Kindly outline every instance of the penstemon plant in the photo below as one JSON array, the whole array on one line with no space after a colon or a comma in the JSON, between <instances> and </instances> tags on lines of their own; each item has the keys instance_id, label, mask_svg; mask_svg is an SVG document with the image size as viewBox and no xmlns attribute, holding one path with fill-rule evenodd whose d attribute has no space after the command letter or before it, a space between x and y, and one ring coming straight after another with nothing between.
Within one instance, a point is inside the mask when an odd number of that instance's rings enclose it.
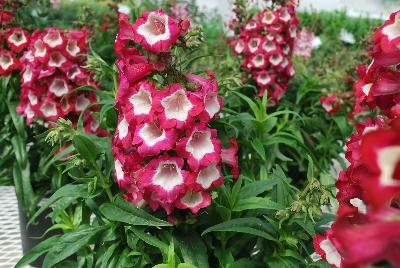
<instances>
[{"instance_id":1,"label":"penstemon plant","mask_svg":"<svg viewBox=\"0 0 400 268\"><path fill-rule=\"evenodd\" d=\"M61 265L68 267L263 267L287 266L298 267L311 263L312 239L315 232L314 223L324 218L319 205L328 204L331 196L329 179L320 180L321 173L314 163L314 157L307 147L290 146L289 140L296 137L285 132L288 116L299 116L287 111L267 112L268 98L266 93L262 99L252 100L238 92L229 93L224 87L225 94L232 94L249 106L252 114L238 114L226 106L223 119L217 117L223 106L214 74L208 71L194 71L190 68L200 56L196 55L202 42L202 35L199 28L191 27L188 21L171 17L161 10L143 13L132 25L127 15L120 15L120 28L114 47L118 59L115 67L110 66L93 51L86 68L96 72L96 77L114 81L114 89L109 91L97 91L99 124L103 129L115 134L111 137L99 137L85 132L85 114L81 114L76 126L69 120L59 119L47 133L47 141L51 144L65 145L69 153L60 166L63 173L68 175L75 181L58 189L32 218L31 222L49 206L53 206L52 218L55 224L50 229L62 229L65 233L44 241L22 258L16 267L22 267L46 252L43 268ZM286 157L274 151L279 161L267 161L268 153L261 141L271 131L271 145L286 141L294 153L308 154L308 173L304 175L305 187L302 191L293 186L292 180L277 163ZM232 128L249 128L245 133L260 137L244 148L229 133L239 136ZM243 159L241 174L237 163Z\"/></svg>"},{"instance_id":2,"label":"penstemon plant","mask_svg":"<svg viewBox=\"0 0 400 268\"><path fill-rule=\"evenodd\" d=\"M353 134L347 144L346 157L350 164L348 168L340 173L336 186L338 191L336 197L339 203L336 221L332 224L331 229L326 230L323 235L317 235L314 240L315 250L333 267L363 267L377 264L396 267L400 265L400 258L398 242L400 237L399 228L400 224L398 204L399 200L399 162L400 158L399 121L399 105L400 83L398 79L399 72L397 68L400 61L398 44L400 39L398 31L398 19L400 11L397 11L381 26L376 30L372 40L374 45L371 52L372 60L369 66L359 65L359 79L354 86L356 99L354 105L356 115L362 118L361 111L369 117L357 125L357 132ZM365 245L374 245L369 248Z\"/></svg>"},{"instance_id":3,"label":"penstemon plant","mask_svg":"<svg viewBox=\"0 0 400 268\"><path fill-rule=\"evenodd\" d=\"M347 255L339 256L343 245L329 231L325 237L319 236L336 217L324 208L334 202L334 178L326 171L341 150L340 140L348 135L349 127L344 120L345 94L326 95L319 77L299 75L291 85L285 79L284 88L289 91L282 97L282 91L265 90L259 97L244 92L258 92L256 81L238 80L238 70L223 61L212 68L207 67L212 60L204 55L212 50L201 28L193 25L196 20L187 13L186 6L170 0L166 9L141 13L138 9L133 9L130 16L119 14L119 29L114 46L115 54L109 52L112 45L107 36L113 32L115 15L105 17L100 41L108 44L98 47L95 41L92 47L80 46L80 37L86 36L86 32L48 28L33 35L30 42L39 43L49 41L50 49L30 63L31 57L24 57L21 112L51 121L43 137L53 148L42 167L57 162L55 175L69 179L58 184L55 192L31 218L31 223L50 206L54 225L48 230L61 229L64 234L54 236L40 244L20 260L16 267L23 267L45 253L44 267L156 267L160 268L227 267L327 267L324 261L313 262L312 253L316 250L324 259L336 265L339 257L345 264ZM298 22L290 7L260 13L259 19L265 29L258 28L261 34L272 29L290 34L290 27ZM374 207L377 200L364 200L358 196L349 203L363 211L362 200ZM293 37L270 41L279 47L292 46ZM41 81L32 70L39 66L49 76ZM351 137L356 156L361 134ZM388 140L397 133L396 122L387 131ZM36 102L31 87L42 82L47 86L36 90ZM369 95L363 99L370 105L383 105L379 100L376 104ZM345 225L346 237L350 239L354 226ZM344 252L359 249L350 247L347 240L343 243ZM70 53L79 50L88 54L76 58ZM225 69L235 72L223 71L223 79L211 71ZM277 71L287 71L288 64L279 64ZM377 214L372 214L367 223L375 224ZM293 1L277 1L281 5L294 5ZM283 24L287 18L289 23L282 28L275 25L278 21ZM390 80L390 71L386 70L383 82ZM368 167L373 175L377 170L368 162ZM386 42L381 49L391 55ZM377 120L379 127L386 128L388 124ZM26 106L36 103L32 114ZM64 112L58 100L69 108ZM77 102L77 96L90 101ZM388 250L389 261L396 260ZM269 17L274 25L266 26ZM63 45L55 45L61 37ZM365 75L366 82L374 76ZM62 147L62 153L52 155ZM55 74L47 67L55 67ZM366 127L375 127L371 121ZM344 201L337 195L341 206ZM255 37L248 33L245 38Z\"/></svg>"}]
</instances>

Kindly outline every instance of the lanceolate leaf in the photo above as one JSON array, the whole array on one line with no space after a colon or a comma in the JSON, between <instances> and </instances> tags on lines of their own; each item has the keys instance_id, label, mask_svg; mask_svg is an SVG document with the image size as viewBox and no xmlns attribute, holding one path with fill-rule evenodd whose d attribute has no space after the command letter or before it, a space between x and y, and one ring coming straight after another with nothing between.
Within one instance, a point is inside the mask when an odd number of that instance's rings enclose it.
<instances>
[{"instance_id":1,"label":"lanceolate leaf","mask_svg":"<svg viewBox=\"0 0 400 268\"><path fill-rule=\"evenodd\" d=\"M94 238L101 232L109 227L105 225L103 226L95 227L87 226L80 229L76 231L64 234L58 241L49 251L45 258L43 265L43 268L52 267L56 264L67 258L78 251L84 246L88 246L92 243Z\"/></svg>"},{"instance_id":2,"label":"lanceolate leaf","mask_svg":"<svg viewBox=\"0 0 400 268\"><path fill-rule=\"evenodd\" d=\"M194 265L200 268L209 268L207 249L201 237L197 233L191 232L193 233L184 234L176 236L178 243L184 262Z\"/></svg>"},{"instance_id":3,"label":"lanceolate leaf","mask_svg":"<svg viewBox=\"0 0 400 268\"><path fill-rule=\"evenodd\" d=\"M117 197L114 203L109 203L103 204L100 208L101 213L108 219L113 221L124 222L132 225L141 226L173 226L169 223L164 221L157 218L153 216L141 209L127 202L121 198Z\"/></svg>"},{"instance_id":4,"label":"lanceolate leaf","mask_svg":"<svg viewBox=\"0 0 400 268\"><path fill-rule=\"evenodd\" d=\"M32 262L49 250L59 241L60 237L59 235L55 235L57 236L53 236L46 240L40 243L33 248L25 255L19 261L16 265L15 268L23 268L25 267Z\"/></svg>"},{"instance_id":5,"label":"lanceolate leaf","mask_svg":"<svg viewBox=\"0 0 400 268\"><path fill-rule=\"evenodd\" d=\"M83 158L88 161L92 162L96 160L100 153L99 149L97 147L87 136L79 135L75 135L73 138L73 143L75 148L82 157Z\"/></svg>"},{"instance_id":6,"label":"lanceolate leaf","mask_svg":"<svg viewBox=\"0 0 400 268\"><path fill-rule=\"evenodd\" d=\"M160 249L163 254L167 255L168 253L169 245L168 245L160 240L156 237L148 233L145 233L144 231L137 228L130 228L130 229L137 237L145 242L150 245Z\"/></svg>"},{"instance_id":7,"label":"lanceolate leaf","mask_svg":"<svg viewBox=\"0 0 400 268\"><path fill-rule=\"evenodd\" d=\"M245 185L240 191L239 196L240 199L246 199L244 198L254 197L266 191L270 190L276 185L277 181L276 179L272 179L270 180L266 180L253 182Z\"/></svg>"},{"instance_id":8,"label":"lanceolate leaf","mask_svg":"<svg viewBox=\"0 0 400 268\"><path fill-rule=\"evenodd\" d=\"M281 205L266 198L258 197L249 197L251 198L243 199L239 199L232 211L238 212L246 210L257 209L263 209L280 210L285 208L285 207Z\"/></svg>"},{"instance_id":9,"label":"lanceolate leaf","mask_svg":"<svg viewBox=\"0 0 400 268\"><path fill-rule=\"evenodd\" d=\"M33 216L29 221L28 224L30 224L47 208L52 204L61 198L65 197L78 198L86 198L90 196L87 189L87 185L83 184L73 185L75 184L69 184L62 187L55 192L40 208Z\"/></svg>"},{"instance_id":10,"label":"lanceolate leaf","mask_svg":"<svg viewBox=\"0 0 400 268\"><path fill-rule=\"evenodd\" d=\"M220 232L224 231L231 232L245 233L264 238L268 240L277 241L277 239L267 232L265 227L263 225L263 221L257 218L238 218L215 225L205 230L202 235L212 232Z\"/></svg>"}]
</instances>

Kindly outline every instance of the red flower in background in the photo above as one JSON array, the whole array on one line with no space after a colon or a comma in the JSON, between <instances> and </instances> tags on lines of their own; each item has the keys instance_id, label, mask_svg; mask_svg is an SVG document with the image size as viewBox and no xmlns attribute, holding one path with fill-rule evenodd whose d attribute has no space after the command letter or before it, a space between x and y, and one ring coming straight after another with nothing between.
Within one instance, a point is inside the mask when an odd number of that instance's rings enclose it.
<instances>
[{"instance_id":1,"label":"red flower in background","mask_svg":"<svg viewBox=\"0 0 400 268\"><path fill-rule=\"evenodd\" d=\"M295 14L295 10L293 5L279 7L273 10L266 9L255 15L243 25L239 25L240 33L228 42L236 55L243 57L242 68L251 74L253 78L261 89L259 93L262 96L267 89L269 95L275 103L279 101L288 87L289 80L295 74L291 58L293 51L294 43L297 33L298 20ZM237 27L237 19L230 24Z\"/></svg>"},{"instance_id":2,"label":"red flower in background","mask_svg":"<svg viewBox=\"0 0 400 268\"><path fill-rule=\"evenodd\" d=\"M89 133L95 133L101 135L107 135L105 131L101 130L99 126L99 122L89 113L96 111L97 107L91 106L96 100L96 96L94 92L88 91L70 92L75 88L86 85L96 86L92 78L92 74L82 68L86 63L86 57L82 55L88 52L88 48L86 40L88 33L84 30L81 31L75 30L64 31L57 28L48 28L41 32L37 30L28 38L26 32L18 28L14 28L8 33L7 38L8 43L17 51L28 44L28 48L20 59L21 63L21 89L20 102L17 108L17 112L24 115L27 119L27 124L29 124L37 117L44 119L46 121L54 122L61 117L70 119L76 126L78 117L86 108L88 112L84 117L84 128Z\"/></svg>"},{"instance_id":3,"label":"red flower in background","mask_svg":"<svg viewBox=\"0 0 400 268\"><path fill-rule=\"evenodd\" d=\"M320 102L322 107L324 111L330 115L332 115L336 113L340 110L340 102L338 98L337 97L336 93L332 93L334 94L330 94L328 97L322 96L320 98Z\"/></svg>"}]
</instances>

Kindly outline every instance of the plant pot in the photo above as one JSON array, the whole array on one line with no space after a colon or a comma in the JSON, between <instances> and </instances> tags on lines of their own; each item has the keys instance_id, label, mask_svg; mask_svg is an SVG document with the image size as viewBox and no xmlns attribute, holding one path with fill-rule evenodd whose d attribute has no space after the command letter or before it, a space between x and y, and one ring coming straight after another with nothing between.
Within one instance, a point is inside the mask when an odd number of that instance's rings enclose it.
<instances>
[{"instance_id":1,"label":"plant pot","mask_svg":"<svg viewBox=\"0 0 400 268\"><path fill-rule=\"evenodd\" d=\"M41 237L45 232L49 228L52 226L52 222L50 218L45 218L51 211L51 209L46 209L36 220L34 224L33 222L30 226L26 226L29 220L26 215L20 202L18 202L19 214L20 228L22 247L24 255L28 253L34 246L54 235L61 234L61 231L57 230L53 230L48 233L43 237ZM29 265L35 267L42 267L43 262L44 258L44 254Z\"/></svg>"}]
</instances>

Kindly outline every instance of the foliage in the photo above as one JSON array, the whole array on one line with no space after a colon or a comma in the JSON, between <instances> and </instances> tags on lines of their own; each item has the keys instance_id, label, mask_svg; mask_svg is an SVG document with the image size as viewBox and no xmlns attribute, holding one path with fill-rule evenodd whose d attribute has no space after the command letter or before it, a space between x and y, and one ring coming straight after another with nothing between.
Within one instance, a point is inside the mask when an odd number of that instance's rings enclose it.
<instances>
[{"instance_id":1,"label":"foliage","mask_svg":"<svg viewBox=\"0 0 400 268\"><path fill-rule=\"evenodd\" d=\"M101 127L110 133L111 137L98 137L84 133L82 117L75 129L68 120L60 120L47 131L38 124L28 129L14 111L17 100L18 80L14 75L1 79L1 99L8 104L0 108L0 119L3 127L0 131L1 154L0 167L14 166L0 169L0 184L10 183L12 177L19 197L31 215L31 223L48 207L52 207L51 217L54 223L50 230L61 229L64 233L44 241L22 258L17 267L22 267L43 254L47 254L43 267L156 267L160 268L247 267L303 267L310 266L325 267L319 262L312 264L310 256L313 252L312 239L316 231L324 229L324 225L334 219L331 214L322 213L321 206L328 205L333 197L334 180L329 170L334 159L342 161L339 155L343 150L343 143L352 131L352 125L347 122L347 112L352 108L347 106L338 114L329 117L321 108L319 97L329 92L340 92L344 94L351 89L348 77L353 77L356 63L364 59L365 38L379 22L366 19L350 19L343 13L300 13L301 25L313 30L323 41L322 47L314 51L310 61L295 57L296 75L279 106L271 107L268 95L253 97L256 90L240 77L240 61L231 54L224 35L222 19L218 17L208 17L197 10L193 3L189 6L197 22L202 26L204 41L194 55L190 66L201 73L208 69L216 72L225 106L223 115L211 126L219 130L219 138L225 143L230 135L238 139L241 176L237 181L225 176L226 183L212 192L213 205L196 215L181 211L175 215L179 222L171 224L163 211L152 212L147 206L137 207L123 199L114 178L114 160L110 141L117 124L117 115L114 107L117 88L117 77L113 47L117 27L100 31L102 16L109 11L108 1L85 1L63 2L60 9L50 9L47 1L30 1L19 12L21 26L30 29L56 26L67 29L91 24L92 38L88 69L95 72L102 91L97 91L100 108L98 115ZM160 5L157 1L142 1L142 6L130 0L133 20L145 10L159 9ZM341 27L353 32L358 42L354 45L344 45L338 38ZM33 213L42 197L53 193L40 209ZM64 145L63 153L52 157ZM32 10L36 10L37 15L32 15Z\"/></svg>"}]
</instances>

